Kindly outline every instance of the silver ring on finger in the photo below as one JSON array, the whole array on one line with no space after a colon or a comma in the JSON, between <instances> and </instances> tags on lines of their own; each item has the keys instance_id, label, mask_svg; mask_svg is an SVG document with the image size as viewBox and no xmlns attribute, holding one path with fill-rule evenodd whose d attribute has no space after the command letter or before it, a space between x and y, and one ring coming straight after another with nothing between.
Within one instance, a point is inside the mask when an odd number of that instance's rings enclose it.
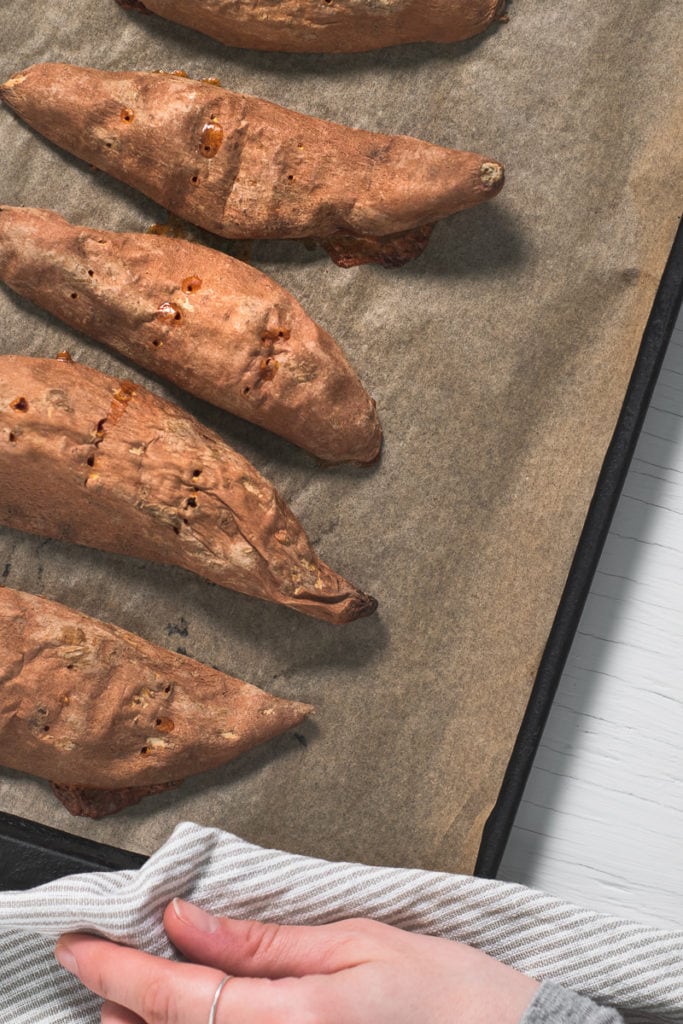
<instances>
[{"instance_id":1,"label":"silver ring on finger","mask_svg":"<svg viewBox=\"0 0 683 1024\"><path fill-rule=\"evenodd\" d=\"M211 1006L208 1020L208 1024L215 1024L216 1014L217 1009L221 994L223 989L227 983L233 976L226 974L221 980L215 992Z\"/></svg>"}]
</instances>

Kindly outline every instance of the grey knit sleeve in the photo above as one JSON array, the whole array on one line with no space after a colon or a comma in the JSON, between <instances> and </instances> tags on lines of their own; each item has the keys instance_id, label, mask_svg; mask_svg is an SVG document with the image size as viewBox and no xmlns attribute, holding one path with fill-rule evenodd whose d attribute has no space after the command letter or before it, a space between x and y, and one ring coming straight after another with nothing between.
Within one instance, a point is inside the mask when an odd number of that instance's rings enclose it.
<instances>
[{"instance_id":1,"label":"grey knit sleeve","mask_svg":"<svg viewBox=\"0 0 683 1024\"><path fill-rule=\"evenodd\" d=\"M589 999L551 982L542 983L519 1024L623 1024L623 1019L616 1010L600 1006Z\"/></svg>"}]
</instances>

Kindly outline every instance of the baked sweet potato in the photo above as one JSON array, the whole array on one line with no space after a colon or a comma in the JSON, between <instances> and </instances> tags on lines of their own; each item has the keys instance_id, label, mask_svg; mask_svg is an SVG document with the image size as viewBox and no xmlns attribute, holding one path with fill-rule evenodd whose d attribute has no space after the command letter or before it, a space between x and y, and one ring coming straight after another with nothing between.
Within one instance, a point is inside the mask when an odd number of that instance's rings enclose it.
<instances>
[{"instance_id":1,"label":"baked sweet potato","mask_svg":"<svg viewBox=\"0 0 683 1024\"><path fill-rule=\"evenodd\" d=\"M0 278L18 292L97 340L200 397L279 434L328 463L375 461L383 439L374 404L334 340L313 322L290 294L252 267L209 248L178 239L142 234L121 234L74 226L50 211L0 206Z\"/></svg>"},{"instance_id":2,"label":"baked sweet potato","mask_svg":"<svg viewBox=\"0 0 683 1024\"><path fill-rule=\"evenodd\" d=\"M313 709L308 705L280 699L185 656L162 649L127 631L83 615L60 604L0 586L0 764L52 781L55 793L72 812L98 818L137 801L144 796L179 784L184 778L222 765L301 722Z\"/></svg>"},{"instance_id":3,"label":"baked sweet potato","mask_svg":"<svg viewBox=\"0 0 683 1024\"><path fill-rule=\"evenodd\" d=\"M0 97L35 129L70 152L131 185L186 220L227 238L307 238L319 241L339 265L350 266L368 262L398 265L418 255L427 244L433 222L495 196L503 185L503 166L478 154L443 148L410 137L375 134L316 119L253 97L232 93L210 84L168 74L102 71L62 64L40 64L27 69L0 86Z\"/></svg>"},{"instance_id":4,"label":"baked sweet potato","mask_svg":"<svg viewBox=\"0 0 683 1024\"><path fill-rule=\"evenodd\" d=\"M365 0L116 0L121 6L154 13L199 31L227 45L262 50L277 50L293 52L360 52L404 43L425 42L450 43L466 39L485 31L505 10L507 0Z\"/></svg>"},{"instance_id":5,"label":"baked sweet potato","mask_svg":"<svg viewBox=\"0 0 683 1024\"><path fill-rule=\"evenodd\" d=\"M377 602L347 583L316 556L302 527L279 494L250 463L184 411L143 388L71 362L8 355L0 356L0 524L50 537L183 567L220 585L288 606L311 616L339 624L373 612Z\"/></svg>"}]
</instances>

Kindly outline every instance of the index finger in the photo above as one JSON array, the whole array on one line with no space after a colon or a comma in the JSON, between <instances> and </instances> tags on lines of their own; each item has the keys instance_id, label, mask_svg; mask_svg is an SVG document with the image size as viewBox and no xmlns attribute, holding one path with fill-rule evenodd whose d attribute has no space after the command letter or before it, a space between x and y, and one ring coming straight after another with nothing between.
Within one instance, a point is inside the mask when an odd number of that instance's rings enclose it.
<instances>
[{"instance_id":1,"label":"index finger","mask_svg":"<svg viewBox=\"0 0 683 1024\"><path fill-rule=\"evenodd\" d=\"M136 1014L148 1024L168 1024L182 1020L190 1024L206 1024L215 992L224 975L221 971L208 967L174 962L85 934L74 934L61 937L55 950L55 955L60 964L80 979L84 985L106 1000L122 1006Z\"/></svg>"},{"instance_id":2,"label":"index finger","mask_svg":"<svg viewBox=\"0 0 683 1024\"><path fill-rule=\"evenodd\" d=\"M54 952L60 964L80 979L84 985L108 1001L131 1011L147 1024L207 1024L215 994L225 974L215 968L171 961L89 935L76 933L62 936ZM215 1014L215 1024L234 1024L236 1013L241 1024L258 1024L275 1019L287 1020L297 1011L321 1008L326 999L320 988L321 979L286 979L278 981L237 977L230 977L221 994Z\"/></svg>"}]
</instances>

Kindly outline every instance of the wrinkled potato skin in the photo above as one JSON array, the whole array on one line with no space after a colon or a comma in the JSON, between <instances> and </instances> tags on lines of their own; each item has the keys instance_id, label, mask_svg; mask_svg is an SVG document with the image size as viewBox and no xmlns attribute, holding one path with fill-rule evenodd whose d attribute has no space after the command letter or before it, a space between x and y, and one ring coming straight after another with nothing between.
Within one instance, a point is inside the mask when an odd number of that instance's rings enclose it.
<instances>
[{"instance_id":1,"label":"wrinkled potato skin","mask_svg":"<svg viewBox=\"0 0 683 1024\"><path fill-rule=\"evenodd\" d=\"M37 534L185 568L219 585L285 605L327 622L345 622L374 612L377 603L341 578L317 557L302 527L279 494L250 463L184 411L143 388L70 362L14 356L0 356L0 524Z\"/></svg>"},{"instance_id":2,"label":"wrinkled potato skin","mask_svg":"<svg viewBox=\"0 0 683 1024\"><path fill-rule=\"evenodd\" d=\"M165 792L178 787L183 780L138 787L126 787L118 789L107 789L66 784L51 782L51 790L57 798L72 815L99 819L118 812L139 802L146 797Z\"/></svg>"},{"instance_id":3,"label":"wrinkled potato skin","mask_svg":"<svg viewBox=\"0 0 683 1024\"><path fill-rule=\"evenodd\" d=\"M114 233L73 226L51 211L0 207L0 277L13 289L85 333L203 399L289 439L326 463L375 461L383 440L374 404L334 340L312 321L291 295L254 268L208 248L182 240L151 235Z\"/></svg>"},{"instance_id":4,"label":"wrinkled potato skin","mask_svg":"<svg viewBox=\"0 0 683 1024\"><path fill-rule=\"evenodd\" d=\"M0 758L2 765L65 785L110 790L166 784L219 766L299 723L312 709L309 705L278 699L259 689L184 656L159 648L138 636L86 616L54 602L2 587L0 593Z\"/></svg>"},{"instance_id":5,"label":"wrinkled potato skin","mask_svg":"<svg viewBox=\"0 0 683 1024\"><path fill-rule=\"evenodd\" d=\"M27 69L0 87L0 97L36 130L78 157L134 187L179 216L210 231L229 238L332 238L344 235L359 237L395 235L426 225L495 196L503 186L504 172L500 163L476 154L447 149L405 136L380 135L316 119L253 97L232 93L212 85L172 75L137 72L109 72L60 64L41 64Z\"/></svg>"},{"instance_id":6,"label":"wrinkled potato skin","mask_svg":"<svg viewBox=\"0 0 683 1024\"><path fill-rule=\"evenodd\" d=\"M404 43L423 42L451 43L466 39L485 31L504 10L506 0L144 0L143 8L199 31L227 45L252 49L297 52L361 52ZM125 0L116 0L123 6L128 6Z\"/></svg>"}]
</instances>

